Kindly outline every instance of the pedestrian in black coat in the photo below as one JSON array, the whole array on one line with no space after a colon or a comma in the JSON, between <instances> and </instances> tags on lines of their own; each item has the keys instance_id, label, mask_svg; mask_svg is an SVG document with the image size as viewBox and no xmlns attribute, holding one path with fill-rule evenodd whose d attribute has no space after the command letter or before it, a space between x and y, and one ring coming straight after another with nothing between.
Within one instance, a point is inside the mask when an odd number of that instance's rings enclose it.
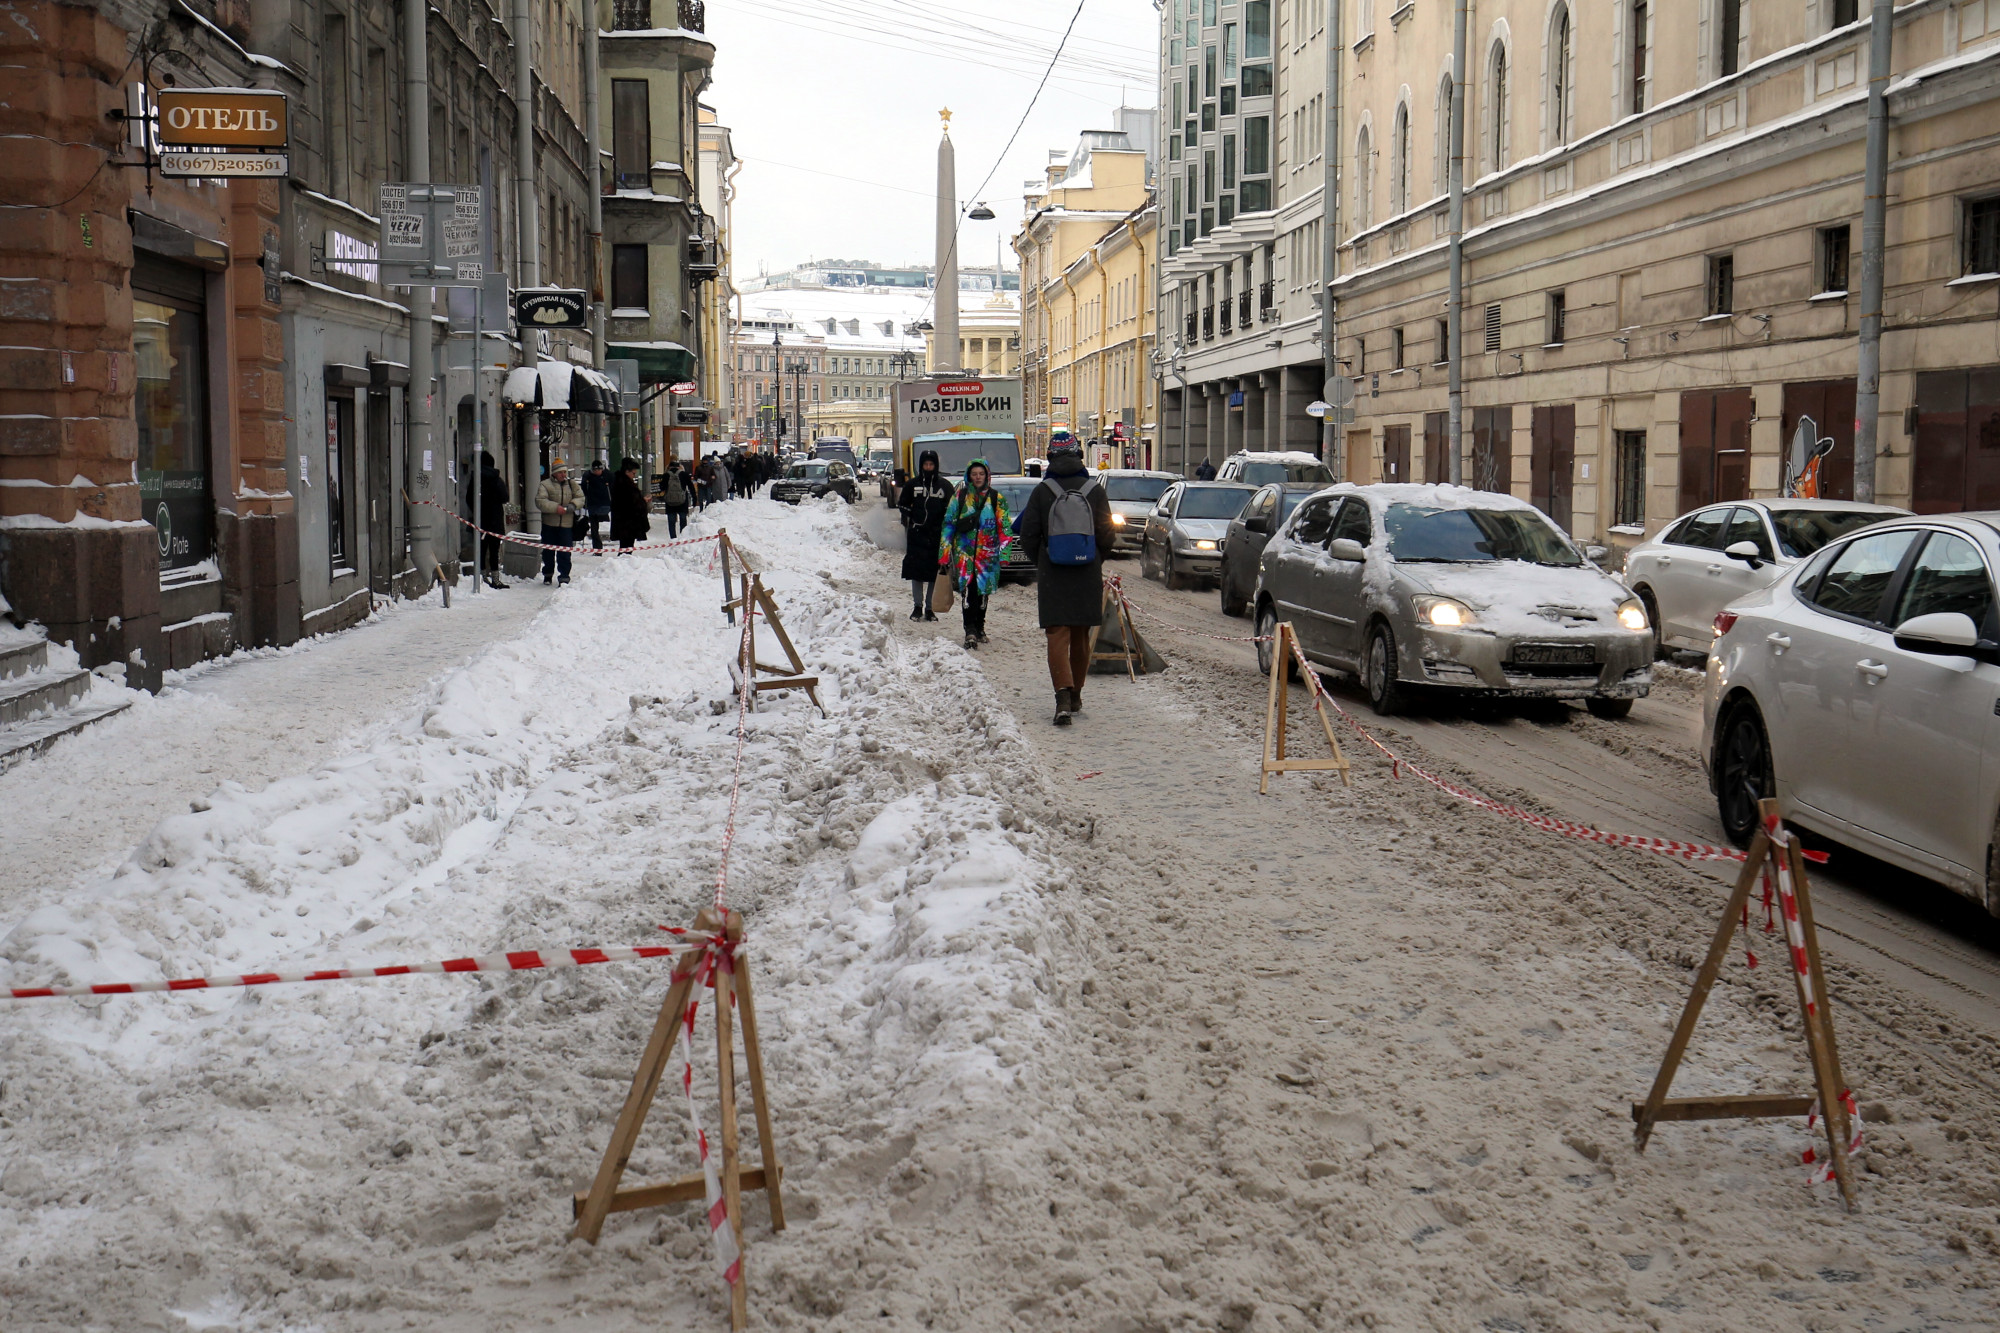
<instances>
[{"instance_id":1,"label":"pedestrian in black coat","mask_svg":"<svg viewBox=\"0 0 2000 1333\"><path fill-rule=\"evenodd\" d=\"M1107 494L1102 483L1085 469L1080 448L1070 445L1052 448L1045 478L1032 492L1016 528L1023 553L1036 562L1039 621L1047 637L1047 658L1056 699L1055 725L1068 726L1072 714L1080 711L1080 690L1088 670L1091 632L1103 619L1102 559L1111 549L1114 533ZM1055 486L1067 491L1085 490L1091 510L1098 558L1087 565L1056 565L1048 557L1049 515L1056 498Z\"/></svg>"},{"instance_id":2,"label":"pedestrian in black coat","mask_svg":"<svg viewBox=\"0 0 2000 1333\"><path fill-rule=\"evenodd\" d=\"M630 550L637 541L645 539L649 532L648 508L645 495L638 482L639 460L627 457L622 462L620 471L612 476L609 486L610 502L610 534L622 550Z\"/></svg>"},{"instance_id":3,"label":"pedestrian in black coat","mask_svg":"<svg viewBox=\"0 0 2000 1333\"><path fill-rule=\"evenodd\" d=\"M938 571L945 516L955 489L940 473L938 453L926 450L920 455L917 473L904 483L897 502L907 537L906 551L902 564L902 577L911 582L913 593L912 620L934 621L936 617L932 608L933 587Z\"/></svg>"},{"instance_id":4,"label":"pedestrian in black coat","mask_svg":"<svg viewBox=\"0 0 2000 1333\"><path fill-rule=\"evenodd\" d=\"M505 530L505 511L508 500L507 484L490 452L482 450L477 478L468 478L466 500L468 519L475 519L474 486L479 487L476 519L483 530L479 534L480 566L487 586L503 590L509 586L499 579L502 539L498 534Z\"/></svg>"},{"instance_id":5,"label":"pedestrian in black coat","mask_svg":"<svg viewBox=\"0 0 2000 1333\"><path fill-rule=\"evenodd\" d=\"M602 537L599 530L600 524L611 517L611 492L612 474L607 470L604 459L594 459L589 469L584 472L580 480L585 500L585 513L583 517L593 549L602 549Z\"/></svg>"}]
</instances>

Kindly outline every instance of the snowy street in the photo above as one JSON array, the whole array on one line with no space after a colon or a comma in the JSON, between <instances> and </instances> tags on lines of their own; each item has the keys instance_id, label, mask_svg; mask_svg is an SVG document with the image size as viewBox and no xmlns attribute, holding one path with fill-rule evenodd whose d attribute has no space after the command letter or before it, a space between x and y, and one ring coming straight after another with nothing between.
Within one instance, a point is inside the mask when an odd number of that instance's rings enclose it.
<instances>
[{"instance_id":1,"label":"snowy street","mask_svg":"<svg viewBox=\"0 0 2000 1333\"><path fill-rule=\"evenodd\" d=\"M1055 730L1032 585L995 595L986 648L962 650L956 611L916 625L876 500L726 503L695 519L694 536L725 526L770 586L827 706L773 694L749 717L728 900L745 915L790 1226L774 1236L762 1195L745 1194L752 1327L1081 1330L1992 1328L2000 1276L2000 978L1992 926L1853 856L1816 878L1841 1055L1866 1120L1858 1212L1809 1179L1801 1120L1666 1124L1635 1154L1628 1105L1646 1092L1724 898L1720 870L1551 837L1405 779L1346 731L1354 782L1291 773L1256 795L1265 685L1250 649L1139 623L1171 669L1090 679L1076 725ZM197 667L127 712L0 776L0 978L15 986L430 960L504 950L655 943L713 896L736 751L733 651L709 544L578 563L576 583L404 604L345 634ZM19 1001L0 1008L0 1330L468 1330L721 1328L726 1307L696 1203L612 1216L596 1249L569 1240L571 1193L589 1184L668 979L663 962L559 971L335 982L217 993ZM1629 719L1422 712L1381 727L1351 687L1335 697L1405 755L1500 799L1618 831L1720 841L1693 753L1691 674L1667 669ZM1788 975L1745 965L1739 941L1697 1031L1675 1093L1805 1092L1809 1078ZM663 1090L632 1162L631 1184L694 1170L684 1114ZM1140 606L1209 635L1249 635L1208 593L1170 593L1116 564ZM1304 686L1293 687L1294 746L1322 753ZM713 1062L697 1054L695 1090L713 1115Z\"/></svg>"}]
</instances>

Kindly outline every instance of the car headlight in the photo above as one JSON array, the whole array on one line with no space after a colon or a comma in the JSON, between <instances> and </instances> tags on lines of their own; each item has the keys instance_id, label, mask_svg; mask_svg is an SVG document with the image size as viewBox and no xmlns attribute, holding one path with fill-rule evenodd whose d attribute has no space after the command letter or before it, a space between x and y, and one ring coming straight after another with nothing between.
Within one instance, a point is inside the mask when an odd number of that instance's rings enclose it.
<instances>
[{"instance_id":1,"label":"car headlight","mask_svg":"<svg viewBox=\"0 0 2000 1333\"><path fill-rule=\"evenodd\" d=\"M1114 527L1123 527L1127 523L1125 518L1122 514L1113 513L1111 516L1111 521Z\"/></svg>"},{"instance_id":2,"label":"car headlight","mask_svg":"<svg viewBox=\"0 0 2000 1333\"><path fill-rule=\"evenodd\" d=\"M1194 542L1195 549L1203 551L1212 551L1216 549L1217 544L1214 540L1202 539Z\"/></svg>"},{"instance_id":3,"label":"car headlight","mask_svg":"<svg viewBox=\"0 0 2000 1333\"><path fill-rule=\"evenodd\" d=\"M1476 618L1471 609L1465 604L1452 598L1431 596L1420 596L1415 599L1417 614L1422 622L1431 626L1445 628L1459 628L1473 623Z\"/></svg>"},{"instance_id":4,"label":"car headlight","mask_svg":"<svg viewBox=\"0 0 2000 1333\"><path fill-rule=\"evenodd\" d=\"M1622 627L1632 631L1647 631L1651 628L1642 602L1635 598L1627 600L1620 605L1617 612L1617 618Z\"/></svg>"}]
</instances>

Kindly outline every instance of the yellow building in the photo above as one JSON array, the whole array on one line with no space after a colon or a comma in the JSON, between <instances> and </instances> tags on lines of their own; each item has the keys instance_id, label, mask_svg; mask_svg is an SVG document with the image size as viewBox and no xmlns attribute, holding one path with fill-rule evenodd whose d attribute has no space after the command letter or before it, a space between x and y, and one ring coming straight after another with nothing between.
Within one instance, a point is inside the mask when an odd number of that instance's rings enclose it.
<instances>
[{"instance_id":1,"label":"yellow building","mask_svg":"<svg viewBox=\"0 0 2000 1333\"><path fill-rule=\"evenodd\" d=\"M1155 339L1155 222L1147 153L1151 131L1086 131L1070 156L1049 166L1046 181L1030 188L1022 228L1013 241L1022 263L1022 371L1030 447L1045 455L1052 433L1068 430L1082 443L1092 466L1156 466L1157 397L1151 362ZM1148 113L1121 110L1121 118L1144 118Z\"/></svg>"}]
</instances>

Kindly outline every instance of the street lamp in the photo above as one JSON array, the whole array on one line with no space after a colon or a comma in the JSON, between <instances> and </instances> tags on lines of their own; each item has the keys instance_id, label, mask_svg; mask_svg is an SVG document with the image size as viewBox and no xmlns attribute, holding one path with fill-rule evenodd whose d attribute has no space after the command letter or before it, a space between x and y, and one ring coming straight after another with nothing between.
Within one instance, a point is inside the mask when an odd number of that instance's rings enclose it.
<instances>
[{"instance_id":1,"label":"street lamp","mask_svg":"<svg viewBox=\"0 0 2000 1333\"><path fill-rule=\"evenodd\" d=\"M796 418L797 442L803 445L805 404L803 380L809 369L804 359L793 359L786 367L786 373L792 376L794 384L794 406Z\"/></svg>"},{"instance_id":2,"label":"street lamp","mask_svg":"<svg viewBox=\"0 0 2000 1333\"><path fill-rule=\"evenodd\" d=\"M891 364L895 369L900 381L919 370L920 358L916 353L909 351L902 351L889 358Z\"/></svg>"}]
</instances>

